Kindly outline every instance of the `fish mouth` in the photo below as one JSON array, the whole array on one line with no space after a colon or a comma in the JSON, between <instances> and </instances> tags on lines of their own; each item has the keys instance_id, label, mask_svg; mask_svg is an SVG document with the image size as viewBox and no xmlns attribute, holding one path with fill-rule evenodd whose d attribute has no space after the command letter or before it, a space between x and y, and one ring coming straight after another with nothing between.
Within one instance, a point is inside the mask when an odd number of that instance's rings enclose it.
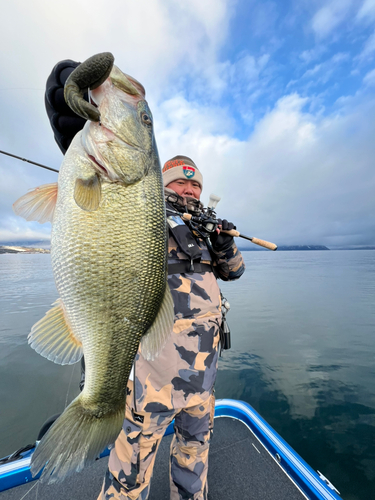
<instances>
[{"instance_id":1,"label":"fish mouth","mask_svg":"<svg viewBox=\"0 0 375 500\"><path fill-rule=\"evenodd\" d=\"M89 154L88 153L88 157L92 162L96 163L95 164L99 169L100 173L104 175L106 177L110 178L110 175L108 170L102 165L98 162L98 161L93 155Z\"/></svg>"}]
</instances>

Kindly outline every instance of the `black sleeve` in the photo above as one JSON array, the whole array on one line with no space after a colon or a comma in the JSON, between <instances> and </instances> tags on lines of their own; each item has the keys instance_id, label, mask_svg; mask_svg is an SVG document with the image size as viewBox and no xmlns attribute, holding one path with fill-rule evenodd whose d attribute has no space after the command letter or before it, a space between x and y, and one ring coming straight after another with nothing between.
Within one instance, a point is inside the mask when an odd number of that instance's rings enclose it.
<instances>
[{"instance_id":1,"label":"black sleeve","mask_svg":"<svg viewBox=\"0 0 375 500\"><path fill-rule=\"evenodd\" d=\"M86 120L80 117L73 112L66 103L64 97L64 85L68 77L72 72L80 63L70 60L65 60L56 64L47 80L45 96L45 103L46 109L54 134L55 139L64 155L76 133L82 129Z\"/></svg>"}]
</instances>

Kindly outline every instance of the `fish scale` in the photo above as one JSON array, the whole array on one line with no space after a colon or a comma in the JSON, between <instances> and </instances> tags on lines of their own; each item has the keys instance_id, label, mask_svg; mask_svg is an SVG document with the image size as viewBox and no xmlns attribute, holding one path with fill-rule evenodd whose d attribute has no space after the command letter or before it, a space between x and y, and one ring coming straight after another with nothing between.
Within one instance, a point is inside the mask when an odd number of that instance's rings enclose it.
<instances>
[{"instance_id":1,"label":"fish scale","mask_svg":"<svg viewBox=\"0 0 375 500\"><path fill-rule=\"evenodd\" d=\"M83 108L92 122L87 122L82 132L77 134L67 152L59 173L58 186L50 185L41 186L18 200L14 205L15 212L29 220L52 221L51 254L52 266L59 298L43 318L34 325L29 335L29 344L40 354L57 363L66 364L76 363L84 354L86 371L83 391L66 409L44 436L32 457L31 470L33 476L45 467L40 480L50 483L60 481L92 462L104 448L115 441L121 429L124 417L127 380L141 340L142 356L151 360L160 350L173 329L173 301L167 282L167 246L164 197L160 165L152 127L151 113L145 100L143 87L116 67L110 68L108 62L113 64L113 56L106 53L103 66L95 64L103 55L94 56L85 62L79 78L70 82L67 102L78 114ZM90 104L81 102L78 80L85 81L94 60L95 80L102 82L92 94L99 107L90 110ZM106 67L106 78L99 76L101 66ZM102 122L95 121L99 115Z\"/></svg>"},{"instance_id":2,"label":"fish scale","mask_svg":"<svg viewBox=\"0 0 375 500\"><path fill-rule=\"evenodd\" d=\"M162 196L155 196L155 176L161 187L161 173L155 169L154 174L131 186L109 183L102 185L102 204L96 212L84 212L76 204L66 202L73 198L74 184L77 175L87 175L87 167L83 163L81 172L77 172L77 154L73 145L59 180L59 189L52 234L52 264L59 294L65 306L69 321L76 326L75 331L81 340L85 354L86 376L83 397L91 397L91 392L105 392L110 384L117 384L120 389L114 393L121 393L120 404L124 404L124 385L130 372L140 339L152 323L159 308L165 289L163 274L165 267L163 256L166 251L165 229L159 225L164 216L164 202ZM126 361L124 368L93 378L90 373L100 373L106 350L115 352L112 362L123 367L124 352ZM93 342L93 335L103 338L104 329L107 346ZM59 265L65 260L65 256L69 256L70 265ZM130 327L129 323L133 323L131 335L124 335ZM142 204L143 193L150 203ZM130 230L136 220L137 232ZM123 358L117 362L118 357ZM70 157L74 160L71 164Z\"/></svg>"}]
</instances>

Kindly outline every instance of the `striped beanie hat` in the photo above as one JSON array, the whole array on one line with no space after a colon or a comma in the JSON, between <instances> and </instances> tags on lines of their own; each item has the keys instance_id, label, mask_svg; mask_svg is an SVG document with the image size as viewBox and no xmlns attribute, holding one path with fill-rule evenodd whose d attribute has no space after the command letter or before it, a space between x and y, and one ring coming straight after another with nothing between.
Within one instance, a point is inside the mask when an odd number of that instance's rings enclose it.
<instances>
[{"instance_id":1,"label":"striped beanie hat","mask_svg":"<svg viewBox=\"0 0 375 500\"><path fill-rule=\"evenodd\" d=\"M203 178L201 173L193 161L189 158L185 156L175 156L164 164L162 171L164 188L172 182L179 179L185 179L197 181L203 190Z\"/></svg>"}]
</instances>

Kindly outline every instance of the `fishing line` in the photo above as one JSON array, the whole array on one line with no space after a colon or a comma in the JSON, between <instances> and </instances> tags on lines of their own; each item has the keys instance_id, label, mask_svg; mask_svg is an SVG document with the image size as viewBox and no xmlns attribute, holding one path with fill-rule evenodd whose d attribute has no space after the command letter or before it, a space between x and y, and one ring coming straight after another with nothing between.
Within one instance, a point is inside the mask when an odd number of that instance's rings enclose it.
<instances>
[{"instance_id":1,"label":"fishing line","mask_svg":"<svg viewBox=\"0 0 375 500\"><path fill-rule=\"evenodd\" d=\"M0 150L0 153L29 163L40 167L48 170L53 171L58 173L59 171L50 167L44 165L27 159L10 153Z\"/></svg>"},{"instance_id":2,"label":"fishing line","mask_svg":"<svg viewBox=\"0 0 375 500\"><path fill-rule=\"evenodd\" d=\"M39 486L39 482L38 479L35 483L26 493L20 500L23 500L30 492L35 486ZM36 493L37 493L36 498L36 500L37 500L38 494L38 489L40 488L37 488Z\"/></svg>"},{"instance_id":3,"label":"fishing line","mask_svg":"<svg viewBox=\"0 0 375 500\"><path fill-rule=\"evenodd\" d=\"M17 90L40 90L44 91L44 89L42 88L0 88L0 91Z\"/></svg>"}]
</instances>

